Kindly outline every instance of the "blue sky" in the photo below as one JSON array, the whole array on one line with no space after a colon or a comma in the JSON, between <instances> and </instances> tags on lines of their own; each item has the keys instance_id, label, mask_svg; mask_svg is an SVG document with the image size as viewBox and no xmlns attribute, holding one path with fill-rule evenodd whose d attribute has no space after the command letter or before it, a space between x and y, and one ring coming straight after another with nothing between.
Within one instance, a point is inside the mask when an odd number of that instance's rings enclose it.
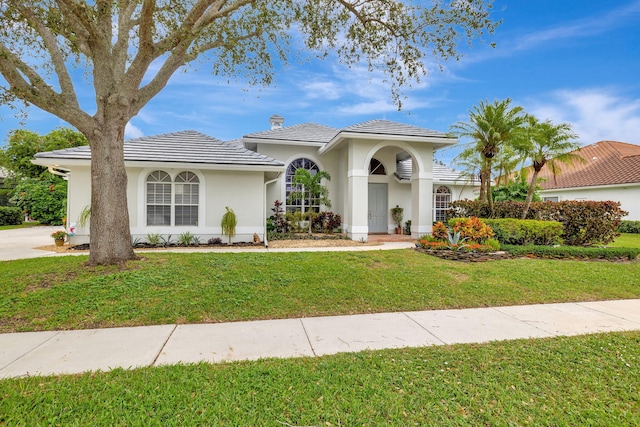
<instances>
[{"instance_id":1,"label":"blue sky","mask_svg":"<svg viewBox=\"0 0 640 427\"><path fill-rule=\"evenodd\" d=\"M249 87L241 81L229 83L210 74L205 63L196 70L176 74L164 91L147 105L130 123L127 130L128 138L192 129L226 140L269 128L268 119L273 113L285 117L285 125L314 122L339 128L368 120L383 118L446 132L452 123L467 119L469 110L481 100L512 98L514 103L543 119L571 123L583 146L605 139L640 144L640 0L495 0L494 18L503 20L496 33L470 48L462 46L464 56L460 61L445 62L443 71L438 70L437 64L430 64L430 73L419 86L406 90L403 110L398 112L391 99L389 89L379 76L362 69L349 69L332 59L288 66L278 72L275 84L266 88ZM66 122L33 107L24 128L44 134ZM3 144L8 131L22 127L7 107L0 107L0 136ZM448 164L457 152L453 149L439 153L439 157ZM496 48L490 48L490 42L496 42Z\"/></svg>"}]
</instances>

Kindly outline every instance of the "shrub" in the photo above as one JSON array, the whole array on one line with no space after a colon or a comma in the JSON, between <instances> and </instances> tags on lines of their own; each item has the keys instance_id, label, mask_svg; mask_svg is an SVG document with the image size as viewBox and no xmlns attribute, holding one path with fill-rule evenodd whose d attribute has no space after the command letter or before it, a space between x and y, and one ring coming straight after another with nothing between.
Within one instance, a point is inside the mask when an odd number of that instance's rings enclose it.
<instances>
[{"instance_id":1,"label":"shrub","mask_svg":"<svg viewBox=\"0 0 640 427\"><path fill-rule=\"evenodd\" d=\"M220 237L216 237L214 238L210 238L207 242L208 245L218 245L222 244L222 240Z\"/></svg>"},{"instance_id":2,"label":"shrub","mask_svg":"<svg viewBox=\"0 0 640 427\"><path fill-rule=\"evenodd\" d=\"M532 203L526 219L557 221L563 224L563 237L565 244L577 246L586 246L596 244L606 244L612 242L617 235L622 216L628 214L620 208L620 203L611 201L564 201L560 202L536 202ZM482 218L520 218L524 207L523 203L510 201L494 203L494 211L492 216L488 204L477 201L463 200L452 202L447 213L447 217L454 216L464 217L475 216Z\"/></svg>"},{"instance_id":3,"label":"shrub","mask_svg":"<svg viewBox=\"0 0 640 427\"><path fill-rule=\"evenodd\" d=\"M636 248L611 248L589 247L583 247L561 246L557 247L529 245L525 246L519 246L503 245L503 249L514 256L525 256L530 255L545 258L554 258L569 259L573 258L584 259L600 259L615 260L619 259L636 260L640 254L640 249Z\"/></svg>"},{"instance_id":4,"label":"shrub","mask_svg":"<svg viewBox=\"0 0 640 427\"><path fill-rule=\"evenodd\" d=\"M448 234L448 230L446 226L441 222L436 222L432 227L431 237L432 235L435 239L443 241L447 240Z\"/></svg>"},{"instance_id":5,"label":"shrub","mask_svg":"<svg viewBox=\"0 0 640 427\"><path fill-rule=\"evenodd\" d=\"M14 206L14 204L10 202L11 197L12 198L14 190L13 189L5 188L0 188L0 206Z\"/></svg>"},{"instance_id":6,"label":"shrub","mask_svg":"<svg viewBox=\"0 0 640 427\"><path fill-rule=\"evenodd\" d=\"M476 217L470 217L466 218L453 218L448 221L449 226L453 229L454 232L460 232L461 237L478 243L481 243L494 235L493 230L482 220Z\"/></svg>"},{"instance_id":7,"label":"shrub","mask_svg":"<svg viewBox=\"0 0 640 427\"><path fill-rule=\"evenodd\" d=\"M0 206L0 226L5 225L21 225L23 221L23 214L21 209L17 207Z\"/></svg>"},{"instance_id":8,"label":"shrub","mask_svg":"<svg viewBox=\"0 0 640 427\"><path fill-rule=\"evenodd\" d=\"M11 201L17 205L23 212L27 212L31 218L43 224L54 225L62 225L62 219L66 214L67 182L56 177L50 177L43 179L35 179L31 178L22 180L15 188L15 194Z\"/></svg>"},{"instance_id":9,"label":"shrub","mask_svg":"<svg viewBox=\"0 0 640 427\"><path fill-rule=\"evenodd\" d=\"M529 244L540 245L550 245L562 243L563 225L555 221L524 220L506 218L506 219L485 219L486 223L490 225L494 232L496 238L500 243L514 245L525 245Z\"/></svg>"},{"instance_id":10,"label":"shrub","mask_svg":"<svg viewBox=\"0 0 640 427\"><path fill-rule=\"evenodd\" d=\"M620 224L617 231L620 233L631 233L640 234L640 221L624 220L623 219Z\"/></svg>"},{"instance_id":11,"label":"shrub","mask_svg":"<svg viewBox=\"0 0 640 427\"><path fill-rule=\"evenodd\" d=\"M342 220L341 216L330 211L325 212L321 212L313 216L312 223L312 227L314 231L319 232L331 233L340 228L342 224Z\"/></svg>"}]
</instances>

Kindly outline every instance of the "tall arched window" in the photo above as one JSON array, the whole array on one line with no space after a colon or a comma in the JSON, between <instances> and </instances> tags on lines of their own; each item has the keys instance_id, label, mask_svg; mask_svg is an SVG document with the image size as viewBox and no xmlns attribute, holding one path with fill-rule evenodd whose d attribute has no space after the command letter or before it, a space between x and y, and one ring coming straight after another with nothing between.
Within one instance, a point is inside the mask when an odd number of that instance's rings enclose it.
<instances>
[{"instance_id":1,"label":"tall arched window","mask_svg":"<svg viewBox=\"0 0 640 427\"><path fill-rule=\"evenodd\" d=\"M176 176L174 187L175 215L175 225L198 225L199 182L198 178L194 173L186 171L181 173Z\"/></svg>"},{"instance_id":2,"label":"tall arched window","mask_svg":"<svg viewBox=\"0 0 640 427\"><path fill-rule=\"evenodd\" d=\"M196 174L192 172L180 172L172 182L170 175L163 171L154 171L148 175L146 182L146 195L147 225L171 226L198 225L199 189L199 180Z\"/></svg>"},{"instance_id":3,"label":"tall arched window","mask_svg":"<svg viewBox=\"0 0 640 427\"><path fill-rule=\"evenodd\" d=\"M451 192L449 188L445 186L439 186L434 193L434 221L445 221L446 217L445 212L449 209L449 205L451 201Z\"/></svg>"},{"instance_id":4,"label":"tall arched window","mask_svg":"<svg viewBox=\"0 0 640 427\"><path fill-rule=\"evenodd\" d=\"M154 171L147 177L146 188L147 195L146 199L147 203L147 225L171 225L171 178L165 171Z\"/></svg>"},{"instance_id":5,"label":"tall arched window","mask_svg":"<svg viewBox=\"0 0 640 427\"><path fill-rule=\"evenodd\" d=\"M286 191L286 199L287 211L291 212L300 211L306 212L310 208L318 213L320 206L313 200L310 201L310 206L304 206L303 203L309 203L309 198L307 196L304 202L301 200L289 200L289 196L293 192L302 190L300 186L294 185L292 182L294 176L297 170L301 168L308 170L312 176L319 172L319 167L312 160L305 158L299 158L292 161L287 168L285 179Z\"/></svg>"},{"instance_id":6,"label":"tall arched window","mask_svg":"<svg viewBox=\"0 0 640 427\"><path fill-rule=\"evenodd\" d=\"M372 158L370 162L369 169L369 174L372 175L386 175L386 170L383 164L378 159L374 158Z\"/></svg>"}]
</instances>

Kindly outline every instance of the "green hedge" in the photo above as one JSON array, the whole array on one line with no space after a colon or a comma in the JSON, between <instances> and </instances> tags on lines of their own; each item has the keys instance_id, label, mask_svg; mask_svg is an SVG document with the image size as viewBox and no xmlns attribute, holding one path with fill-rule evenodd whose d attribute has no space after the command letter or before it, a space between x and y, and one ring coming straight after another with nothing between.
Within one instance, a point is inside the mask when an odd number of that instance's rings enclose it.
<instances>
[{"instance_id":1,"label":"green hedge","mask_svg":"<svg viewBox=\"0 0 640 427\"><path fill-rule=\"evenodd\" d=\"M0 189L0 206L14 206L14 204L10 202L10 199L13 195L13 189L1 188Z\"/></svg>"},{"instance_id":2,"label":"green hedge","mask_svg":"<svg viewBox=\"0 0 640 427\"><path fill-rule=\"evenodd\" d=\"M23 214L21 209L17 207L0 206L0 226L9 225L21 225L23 222Z\"/></svg>"},{"instance_id":3,"label":"green hedge","mask_svg":"<svg viewBox=\"0 0 640 427\"><path fill-rule=\"evenodd\" d=\"M632 260L636 260L640 254L640 249L636 248L615 248L593 247L558 246L559 247L530 245L524 246L502 245L501 249L514 256L525 256L532 255L537 257L570 259L574 258L583 259L599 259L614 260L619 259Z\"/></svg>"},{"instance_id":4,"label":"green hedge","mask_svg":"<svg viewBox=\"0 0 640 427\"><path fill-rule=\"evenodd\" d=\"M620 203L612 201L573 201L551 202L532 202L526 219L557 221L563 224L563 239L565 244L575 246L587 246L597 244L606 244L612 242L617 235L622 216L628 214L620 208ZM487 204L478 201L462 200L452 202L447 213L447 217L476 216L482 218L509 218L520 219L524 208L524 203L511 201L495 202L493 216Z\"/></svg>"},{"instance_id":5,"label":"green hedge","mask_svg":"<svg viewBox=\"0 0 640 427\"><path fill-rule=\"evenodd\" d=\"M561 222L553 221L529 220L523 220L507 218L508 219L485 219L484 222L488 224L493 230L495 237L501 244L518 245L552 245L562 243L563 226Z\"/></svg>"},{"instance_id":6,"label":"green hedge","mask_svg":"<svg viewBox=\"0 0 640 427\"><path fill-rule=\"evenodd\" d=\"M624 220L623 220L618 228L618 232L623 233L631 233L640 234L640 221Z\"/></svg>"}]
</instances>

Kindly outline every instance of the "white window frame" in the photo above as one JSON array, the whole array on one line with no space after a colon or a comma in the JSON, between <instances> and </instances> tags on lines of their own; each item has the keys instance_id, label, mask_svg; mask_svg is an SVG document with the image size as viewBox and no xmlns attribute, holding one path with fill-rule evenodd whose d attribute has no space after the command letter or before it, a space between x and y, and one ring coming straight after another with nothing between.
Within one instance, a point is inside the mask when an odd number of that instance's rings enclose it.
<instances>
[{"instance_id":1,"label":"white window frame","mask_svg":"<svg viewBox=\"0 0 640 427\"><path fill-rule=\"evenodd\" d=\"M143 188L144 194L142 210L143 210L142 218L145 227L198 227L202 216L202 199L199 194L202 194L201 176L197 172L189 170L181 170L172 176L168 171L160 169L154 169L144 174ZM170 181L158 181L165 186L170 185L169 202L159 205L169 207L169 223L157 224L149 224L149 184L154 184L157 182L149 182L150 177L155 174L162 174L163 178L168 177ZM176 225L176 208L182 206L196 207L196 219L195 223L187 224L180 224ZM184 188L186 185L189 188L188 203L184 203L184 198L178 202L178 188ZM194 204L193 195L194 186L196 189L195 194L196 200ZM180 176L185 176L185 181L178 181ZM180 195L185 196L184 191Z\"/></svg>"},{"instance_id":2,"label":"white window frame","mask_svg":"<svg viewBox=\"0 0 640 427\"><path fill-rule=\"evenodd\" d=\"M447 186L443 185L438 185L433 192L433 221L436 222L440 221L444 221L444 212L449 209L450 205L452 201L452 193L451 189ZM444 200L439 200L439 196L446 196ZM440 192L441 189L445 189L447 192Z\"/></svg>"}]
</instances>

